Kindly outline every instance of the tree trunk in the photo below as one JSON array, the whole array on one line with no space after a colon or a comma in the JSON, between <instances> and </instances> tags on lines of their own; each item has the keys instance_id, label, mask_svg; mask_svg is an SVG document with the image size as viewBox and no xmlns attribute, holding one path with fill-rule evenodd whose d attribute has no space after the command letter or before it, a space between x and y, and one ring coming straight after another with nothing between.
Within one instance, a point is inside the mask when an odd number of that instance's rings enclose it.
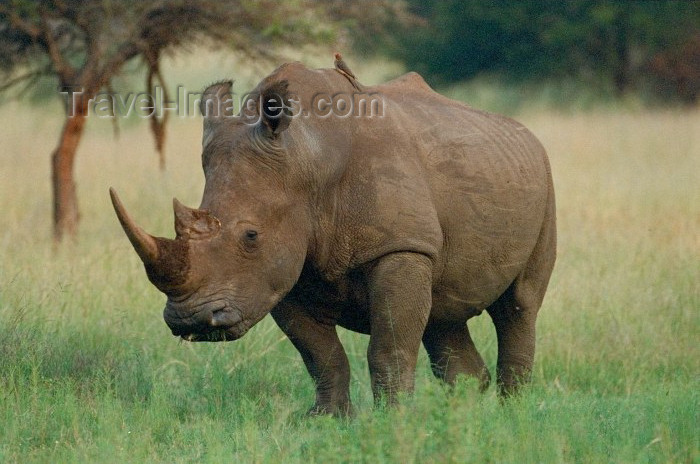
<instances>
[{"instance_id":1,"label":"tree trunk","mask_svg":"<svg viewBox=\"0 0 700 464\"><path fill-rule=\"evenodd\" d=\"M52 169L54 236L54 242L60 242L66 237L75 238L79 220L79 215L75 181L74 180L74 164L75 156L86 122L84 111L80 110L76 114L67 117L59 143L52 156Z\"/></svg>"}]
</instances>

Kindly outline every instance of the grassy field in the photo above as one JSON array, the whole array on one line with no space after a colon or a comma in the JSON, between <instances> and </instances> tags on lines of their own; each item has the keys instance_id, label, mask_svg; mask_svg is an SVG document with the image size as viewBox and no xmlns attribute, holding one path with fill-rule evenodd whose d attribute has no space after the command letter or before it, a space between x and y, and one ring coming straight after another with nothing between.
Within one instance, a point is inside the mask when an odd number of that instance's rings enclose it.
<instances>
[{"instance_id":1,"label":"grassy field","mask_svg":"<svg viewBox=\"0 0 700 464\"><path fill-rule=\"evenodd\" d=\"M129 124L116 142L107 123L94 121L80 148L77 171L82 212L80 241L53 252L50 236L49 157L60 127L57 104L40 108L9 104L0 108L0 413L0 462L307 462L476 462L691 463L700 461L700 111L592 111L576 115L540 110L518 115L540 138L551 156L557 191L560 242L558 262L538 322L538 348L533 383L521 396L501 405L493 388L483 394L468 380L449 391L432 378L425 353L420 353L416 395L394 410L373 410L366 361L367 337L342 331L353 373L351 392L359 414L350 421L303 416L313 400L313 388L300 357L268 317L238 342L223 344L187 344L172 337L161 316L164 299L150 284L112 212L106 189L114 185L131 211L150 232L172 237L171 196L196 207L203 187L199 156L201 121L176 120L170 130L167 173L160 173L146 124ZM470 321L472 334L493 373L496 356L495 332L487 315Z\"/></svg>"}]
</instances>

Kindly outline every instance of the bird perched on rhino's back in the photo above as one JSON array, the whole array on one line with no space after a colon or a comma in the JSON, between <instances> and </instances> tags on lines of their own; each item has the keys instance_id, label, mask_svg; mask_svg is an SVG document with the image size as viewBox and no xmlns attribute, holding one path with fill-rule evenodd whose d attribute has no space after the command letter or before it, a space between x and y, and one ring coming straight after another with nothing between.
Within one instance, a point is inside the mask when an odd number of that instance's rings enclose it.
<instances>
[{"instance_id":1,"label":"bird perched on rhino's back","mask_svg":"<svg viewBox=\"0 0 700 464\"><path fill-rule=\"evenodd\" d=\"M336 70L347 78L357 90L361 90L361 89L354 74L350 69L343 59L341 53L337 52L334 54L335 58L334 65Z\"/></svg>"}]
</instances>

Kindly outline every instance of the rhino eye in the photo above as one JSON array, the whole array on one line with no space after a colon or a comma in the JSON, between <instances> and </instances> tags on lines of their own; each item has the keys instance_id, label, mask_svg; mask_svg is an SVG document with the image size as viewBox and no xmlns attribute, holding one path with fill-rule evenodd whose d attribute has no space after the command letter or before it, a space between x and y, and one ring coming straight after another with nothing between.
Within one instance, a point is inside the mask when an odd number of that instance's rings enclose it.
<instances>
[{"instance_id":1,"label":"rhino eye","mask_svg":"<svg viewBox=\"0 0 700 464\"><path fill-rule=\"evenodd\" d=\"M257 250L259 244L257 240L258 236L258 231L251 229L246 229L242 236L242 243L243 247L246 252L252 253Z\"/></svg>"}]
</instances>

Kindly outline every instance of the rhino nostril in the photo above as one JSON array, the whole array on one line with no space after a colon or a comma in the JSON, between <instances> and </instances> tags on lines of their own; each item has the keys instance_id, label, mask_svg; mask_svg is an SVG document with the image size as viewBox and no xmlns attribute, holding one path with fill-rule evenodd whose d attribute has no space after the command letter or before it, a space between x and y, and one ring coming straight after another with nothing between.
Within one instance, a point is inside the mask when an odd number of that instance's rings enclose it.
<instances>
[{"instance_id":1,"label":"rhino nostril","mask_svg":"<svg viewBox=\"0 0 700 464\"><path fill-rule=\"evenodd\" d=\"M219 310L214 310L212 313L210 325L214 327L221 326L226 318L225 309L217 309Z\"/></svg>"},{"instance_id":2,"label":"rhino nostril","mask_svg":"<svg viewBox=\"0 0 700 464\"><path fill-rule=\"evenodd\" d=\"M241 321L241 318L238 312L229 309L223 308L212 312L211 326L216 327L228 327L232 326Z\"/></svg>"}]
</instances>

